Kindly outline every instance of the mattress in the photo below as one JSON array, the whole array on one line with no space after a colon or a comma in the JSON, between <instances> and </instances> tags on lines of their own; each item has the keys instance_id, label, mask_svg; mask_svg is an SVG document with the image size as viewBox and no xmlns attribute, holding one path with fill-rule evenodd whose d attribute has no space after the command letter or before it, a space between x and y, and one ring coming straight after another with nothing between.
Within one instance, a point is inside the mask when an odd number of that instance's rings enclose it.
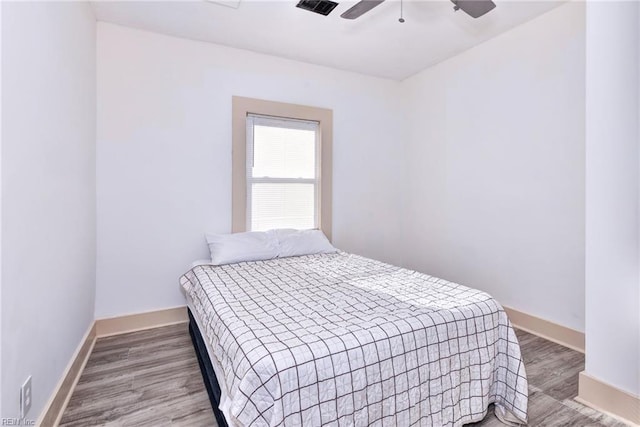
<instances>
[{"instance_id":1,"label":"mattress","mask_svg":"<svg viewBox=\"0 0 640 427\"><path fill-rule=\"evenodd\" d=\"M221 391L218 410L222 413L229 427L235 427L235 426L229 413L230 402L228 389L222 369L221 365L212 349L211 340L203 339L206 348L208 357L211 364ZM186 298L188 307L195 321L199 331L203 331L203 324L191 298L187 294ZM196 265L204 265L199 263Z\"/></svg>"},{"instance_id":2,"label":"mattress","mask_svg":"<svg viewBox=\"0 0 640 427\"><path fill-rule=\"evenodd\" d=\"M486 293L427 275L343 252L215 266L196 266L179 279L208 344L216 375L226 394L222 410L231 426L459 426L484 419L489 403L495 403L496 415L507 424L526 424L528 395L526 374L517 339L504 310L498 302Z\"/></svg>"}]
</instances>

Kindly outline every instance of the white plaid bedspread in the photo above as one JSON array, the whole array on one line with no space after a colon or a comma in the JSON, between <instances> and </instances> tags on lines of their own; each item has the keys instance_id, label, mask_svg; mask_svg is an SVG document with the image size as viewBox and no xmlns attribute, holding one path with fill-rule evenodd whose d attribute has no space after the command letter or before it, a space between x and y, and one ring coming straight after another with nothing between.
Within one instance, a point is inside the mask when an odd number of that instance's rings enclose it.
<instances>
[{"instance_id":1,"label":"white plaid bedspread","mask_svg":"<svg viewBox=\"0 0 640 427\"><path fill-rule=\"evenodd\" d=\"M496 414L505 422L525 423L527 418L527 380L517 338L501 305L486 293L430 276L339 251L335 254L314 255L217 266L198 266L186 273L180 281L201 320L203 337L209 341L224 373L234 425L248 426L458 426L483 419L489 403L495 402Z\"/></svg>"}]
</instances>

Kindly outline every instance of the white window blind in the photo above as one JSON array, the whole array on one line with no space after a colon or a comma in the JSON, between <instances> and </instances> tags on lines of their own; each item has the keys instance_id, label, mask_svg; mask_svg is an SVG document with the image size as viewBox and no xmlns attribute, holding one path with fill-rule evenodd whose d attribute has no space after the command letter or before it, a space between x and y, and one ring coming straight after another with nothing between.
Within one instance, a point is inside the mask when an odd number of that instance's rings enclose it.
<instances>
[{"instance_id":1,"label":"white window blind","mask_svg":"<svg viewBox=\"0 0 640 427\"><path fill-rule=\"evenodd\" d=\"M247 120L247 230L262 231L275 228L285 228L308 229L319 227L319 187L320 183L319 126L317 122L254 115L248 114Z\"/></svg>"}]
</instances>

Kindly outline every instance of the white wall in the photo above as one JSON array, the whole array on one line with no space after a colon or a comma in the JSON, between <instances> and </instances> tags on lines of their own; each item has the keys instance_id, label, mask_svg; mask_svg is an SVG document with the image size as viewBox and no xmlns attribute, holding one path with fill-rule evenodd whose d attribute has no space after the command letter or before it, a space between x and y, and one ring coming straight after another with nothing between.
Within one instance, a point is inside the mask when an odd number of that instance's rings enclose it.
<instances>
[{"instance_id":1,"label":"white wall","mask_svg":"<svg viewBox=\"0 0 640 427\"><path fill-rule=\"evenodd\" d=\"M2 417L19 417L19 388L28 375L32 374L33 402L27 418L37 419L93 318L95 282L95 19L88 3L21 2L7 3L2 4L2 144L1 148L2 220L1 228L2 262L2 357Z\"/></svg>"},{"instance_id":2,"label":"white wall","mask_svg":"<svg viewBox=\"0 0 640 427\"><path fill-rule=\"evenodd\" d=\"M342 249L397 263L401 262L399 205L401 198L402 141L398 92L399 83L209 44L164 36L103 23L98 23L97 226L98 231L96 316L103 317L183 305L185 300L178 288L178 278L193 260L209 256L202 233L206 231L228 232L231 224L231 96L236 95L330 108L334 110L334 160L333 231L334 243Z\"/></svg>"},{"instance_id":3,"label":"white wall","mask_svg":"<svg viewBox=\"0 0 640 427\"><path fill-rule=\"evenodd\" d=\"M487 291L505 305L578 330L584 330L584 70L584 4L571 2L421 73L404 82L409 130L405 184L407 189L404 213L404 261L407 266Z\"/></svg>"},{"instance_id":4,"label":"white wall","mask_svg":"<svg viewBox=\"0 0 640 427\"><path fill-rule=\"evenodd\" d=\"M2 220L2 147L2 102L0 101L0 310L2 306L2 226L1 228ZM3 414L2 409L2 316L0 312L0 417ZM0 100L2 99L2 68L1 64L2 52L2 28L1 30L3 2L0 2Z\"/></svg>"},{"instance_id":5,"label":"white wall","mask_svg":"<svg viewBox=\"0 0 640 427\"><path fill-rule=\"evenodd\" d=\"M586 373L614 386L640 396L640 313L639 206L639 137L640 43L639 6L637 2L588 2L587 7L586 43L587 49L587 89L586 183Z\"/></svg>"}]
</instances>

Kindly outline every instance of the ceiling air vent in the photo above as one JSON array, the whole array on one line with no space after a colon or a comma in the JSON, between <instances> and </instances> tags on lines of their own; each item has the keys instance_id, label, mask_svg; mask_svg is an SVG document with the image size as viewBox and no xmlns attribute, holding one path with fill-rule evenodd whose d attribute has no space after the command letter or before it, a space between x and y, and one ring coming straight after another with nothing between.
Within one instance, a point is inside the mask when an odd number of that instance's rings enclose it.
<instances>
[{"instance_id":1,"label":"ceiling air vent","mask_svg":"<svg viewBox=\"0 0 640 427\"><path fill-rule=\"evenodd\" d=\"M316 13L326 16L339 4L333 1L325 0L300 0L296 7Z\"/></svg>"}]
</instances>

